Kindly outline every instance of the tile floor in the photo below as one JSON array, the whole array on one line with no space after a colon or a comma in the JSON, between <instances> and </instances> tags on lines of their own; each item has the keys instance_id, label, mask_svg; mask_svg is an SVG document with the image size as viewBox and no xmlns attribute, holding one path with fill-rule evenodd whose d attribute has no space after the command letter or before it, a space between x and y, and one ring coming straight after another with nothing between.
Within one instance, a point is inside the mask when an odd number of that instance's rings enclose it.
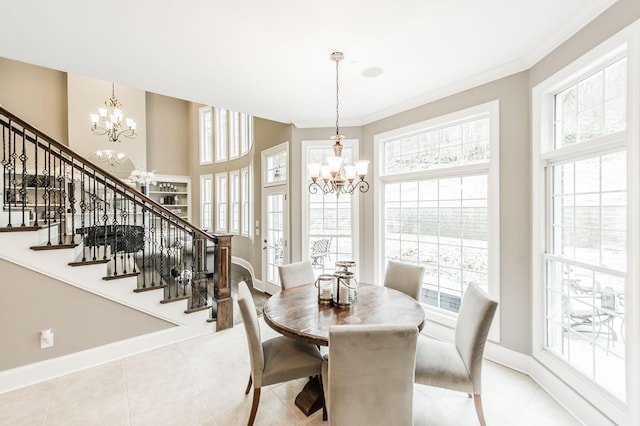
<instances>
[{"instance_id":1,"label":"tile floor","mask_svg":"<svg viewBox=\"0 0 640 426\"><path fill-rule=\"evenodd\" d=\"M249 373L249 358L243 326L237 325L232 329L207 335L153 350L0 395L0 425L211 425L215 426L246 425L251 405L251 394L244 395ZM565 411L544 391L526 376L485 360L483 375L483 399L488 425L580 425L578 421ZM477 425L473 401L464 394L415 384L414 393L414 425ZM271 386L263 390L255 425L329 425L322 422L321 410L306 418L294 404L295 395L305 386L306 378L297 381ZM260 319L263 340L275 334Z\"/></svg>"}]
</instances>

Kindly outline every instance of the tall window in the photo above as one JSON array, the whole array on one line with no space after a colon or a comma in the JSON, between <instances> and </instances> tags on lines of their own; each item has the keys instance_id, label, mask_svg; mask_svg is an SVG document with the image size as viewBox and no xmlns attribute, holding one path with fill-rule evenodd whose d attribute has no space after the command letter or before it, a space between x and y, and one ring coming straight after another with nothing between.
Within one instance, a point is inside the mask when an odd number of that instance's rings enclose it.
<instances>
[{"instance_id":1,"label":"tall window","mask_svg":"<svg viewBox=\"0 0 640 426\"><path fill-rule=\"evenodd\" d=\"M539 309L544 312L542 340L546 355L564 362L563 368L579 373L620 400L626 400L625 326L629 239L638 235L628 229L629 204L628 200L629 162L627 151L630 142L627 130L628 80L628 63L626 49L616 47L606 52L590 54L534 89L534 99L540 106L534 109L534 126L539 136L534 139L534 176L538 185L534 190L534 209L549 212L545 219L534 222L534 234L545 236L533 253L541 253L534 260L534 284L541 288Z\"/></svg>"},{"instance_id":2,"label":"tall window","mask_svg":"<svg viewBox=\"0 0 640 426\"><path fill-rule=\"evenodd\" d=\"M253 116L245 114L240 114L239 118L240 122L239 128L240 130L240 155L246 155L249 151L253 144Z\"/></svg>"},{"instance_id":3,"label":"tall window","mask_svg":"<svg viewBox=\"0 0 640 426\"><path fill-rule=\"evenodd\" d=\"M229 158L232 159L239 157L240 145L240 113L233 111L229 111L228 118L229 153Z\"/></svg>"},{"instance_id":4,"label":"tall window","mask_svg":"<svg viewBox=\"0 0 640 426\"><path fill-rule=\"evenodd\" d=\"M316 274L335 272L335 262L339 260L353 260L358 261L358 251L355 243L358 239L358 229L356 220L358 195L351 196L345 195L338 197L334 194L323 195L321 191L311 195L308 190L311 180L305 167L303 171L304 175L303 190L305 195L304 202L304 219L307 224L303 229L309 230L303 235L303 247L302 260L310 259ZM303 164L314 163L326 164L326 158L334 155L331 141L303 141ZM358 159L355 154L358 148L358 142L354 140L343 140L344 147L342 152L343 164L351 164Z\"/></svg>"},{"instance_id":5,"label":"tall window","mask_svg":"<svg viewBox=\"0 0 640 426\"><path fill-rule=\"evenodd\" d=\"M237 234L240 232L240 175L238 170L229 173L230 185L230 227L229 231L232 233Z\"/></svg>"},{"instance_id":6,"label":"tall window","mask_svg":"<svg viewBox=\"0 0 640 426\"><path fill-rule=\"evenodd\" d=\"M498 108L497 101L384 134L376 136L383 167L380 179L382 243L381 250L381 265L386 265L388 260L395 259L424 266L426 270L423 283L422 302L437 308L454 313L458 312L462 296L469 284L474 283L495 296L498 290L497 269L499 236L498 227Z\"/></svg>"},{"instance_id":7,"label":"tall window","mask_svg":"<svg viewBox=\"0 0 640 426\"><path fill-rule=\"evenodd\" d=\"M228 181L228 177L227 173L218 173L215 175L216 181L216 232L227 232L228 230Z\"/></svg>"},{"instance_id":8,"label":"tall window","mask_svg":"<svg viewBox=\"0 0 640 426\"><path fill-rule=\"evenodd\" d=\"M252 218L253 209L252 196L252 190L253 186L252 179L252 167L250 166L241 169L240 173L241 197L242 208L241 209L241 235L250 238L253 236Z\"/></svg>"},{"instance_id":9,"label":"tall window","mask_svg":"<svg viewBox=\"0 0 640 426\"><path fill-rule=\"evenodd\" d=\"M248 154L253 145L253 116L246 114L221 108L215 108L215 117L216 155L215 162L221 162L234 159Z\"/></svg>"},{"instance_id":10,"label":"tall window","mask_svg":"<svg viewBox=\"0 0 640 426\"><path fill-rule=\"evenodd\" d=\"M212 218L213 214L212 210L213 188L213 175L202 175L200 178L200 189L201 211L201 228L207 230L212 230Z\"/></svg>"},{"instance_id":11,"label":"tall window","mask_svg":"<svg viewBox=\"0 0 640 426\"><path fill-rule=\"evenodd\" d=\"M218 162L227 161L228 128L228 111L223 108L215 108L216 118L215 124L216 128L216 156L215 161Z\"/></svg>"},{"instance_id":12,"label":"tall window","mask_svg":"<svg viewBox=\"0 0 640 426\"><path fill-rule=\"evenodd\" d=\"M212 147L213 143L212 134L212 111L211 107L202 107L199 111L199 134L200 156L200 164L207 164L213 162L212 153Z\"/></svg>"}]
</instances>

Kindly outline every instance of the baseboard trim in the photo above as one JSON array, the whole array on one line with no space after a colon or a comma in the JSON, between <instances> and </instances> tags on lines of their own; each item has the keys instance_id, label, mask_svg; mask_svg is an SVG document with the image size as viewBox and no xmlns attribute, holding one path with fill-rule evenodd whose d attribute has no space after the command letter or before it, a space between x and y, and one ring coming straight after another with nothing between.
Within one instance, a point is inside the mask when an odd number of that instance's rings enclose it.
<instances>
[{"instance_id":1,"label":"baseboard trim","mask_svg":"<svg viewBox=\"0 0 640 426\"><path fill-rule=\"evenodd\" d=\"M101 346L59 357L34 363L0 372L0 394L55 378L150 350L193 338L215 332L215 325L207 324L200 326L178 326Z\"/></svg>"}]
</instances>

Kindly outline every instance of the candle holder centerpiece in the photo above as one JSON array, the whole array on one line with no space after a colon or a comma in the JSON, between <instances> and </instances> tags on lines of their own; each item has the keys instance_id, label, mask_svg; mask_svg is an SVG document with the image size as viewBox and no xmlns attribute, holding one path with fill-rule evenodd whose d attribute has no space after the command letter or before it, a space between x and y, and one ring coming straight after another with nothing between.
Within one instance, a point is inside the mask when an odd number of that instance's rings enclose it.
<instances>
[{"instance_id":1,"label":"candle holder centerpiece","mask_svg":"<svg viewBox=\"0 0 640 426\"><path fill-rule=\"evenodd\" d=\"M340 308L350 308L357 298L357 286L358 284L354 272L348 270L356 266L356 262L352 261L339 261L335 263L337 269L334 274L335 278L333 290L333 306Z\"/></svg>"},{"instance_id":2,"label":"candle holder centerpiece","mask_svg":"<svg viewBox=\"0 0 640 426\"><path fill-rule=\"evenodd\" d=\"M334 275L328 274L320 274L316 280L315 285L318 289L318 303L322 305L330 305L333 299Z\"/></svg>"}]
</instances>

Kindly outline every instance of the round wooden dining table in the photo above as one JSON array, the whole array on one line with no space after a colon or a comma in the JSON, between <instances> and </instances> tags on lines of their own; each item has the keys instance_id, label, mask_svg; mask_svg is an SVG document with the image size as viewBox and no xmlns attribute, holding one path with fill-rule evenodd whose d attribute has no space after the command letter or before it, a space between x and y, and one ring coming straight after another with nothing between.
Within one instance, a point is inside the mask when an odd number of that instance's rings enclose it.
<instances>
[{"instance_id":1,"label":"round wooden dining table","mask_svg":"<svg viewBox=\"0 0 640 426\"><path fill-rule=\"evenodd\" d=\"M328 346L329 328L334 325L359 324L393 324L404 325L411 324L417 326L421 331L425 321L425 312L421 305L413 298L399 291L386 287L369 284L360 283L357 289L357 300L348 307L336 307L329 305L318 304L318 290L312 283L284 290L271 296L265 303L263 309L263 316L265 321L270 327L284 335L304 342L317 345Z\"/></svg>"}]
</instances>

